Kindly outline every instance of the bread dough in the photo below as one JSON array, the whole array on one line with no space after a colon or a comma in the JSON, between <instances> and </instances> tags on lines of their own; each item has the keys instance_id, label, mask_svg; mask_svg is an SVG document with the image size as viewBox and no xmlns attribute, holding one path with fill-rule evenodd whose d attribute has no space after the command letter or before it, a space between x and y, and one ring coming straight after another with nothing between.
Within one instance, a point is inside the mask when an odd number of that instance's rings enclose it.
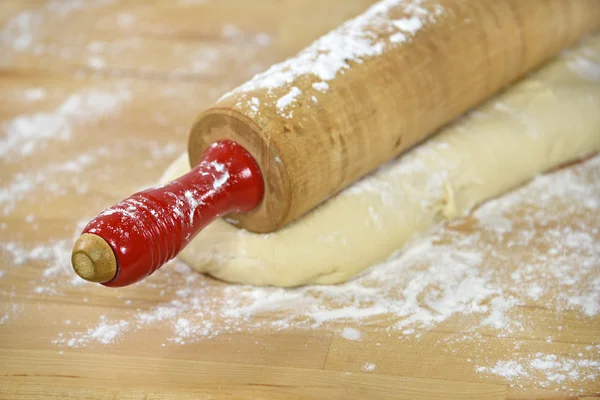
<instances>
[{"instance_id":1,"label":"bread dough","mask_svg":"<svg viewBox=\"0 0 600 400\"><path fill-rule=\"evenodd\" d=\"M314 283L329 284L345 281L368 267L383 261L401 248L405 242L440 222L466 213L476 205L527 181L540 172L600 150L600 35L588 40L456 122L425 142L355 184L290 225L275 233L255 234L237 228L222 220L215 221L197 236L179 256L197 270L227 281L258 285L295 286ZM161 180L170 180L190 170L185 153L166 171Z\"/></svg>"}]
</instances>

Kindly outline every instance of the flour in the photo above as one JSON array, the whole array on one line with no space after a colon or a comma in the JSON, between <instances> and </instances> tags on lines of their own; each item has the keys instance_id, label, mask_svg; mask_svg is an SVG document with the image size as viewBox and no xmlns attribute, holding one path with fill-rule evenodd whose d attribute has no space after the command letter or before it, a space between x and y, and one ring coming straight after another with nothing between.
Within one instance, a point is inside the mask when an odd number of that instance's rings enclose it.
<instances>
[{"instance_id":1,"label":"flour","mask_svg":"<svg viewBox=\"0 0 600 400\"><path fill-rule=\"evenodd\" d=\"M575 359L563 357L553 354L546 354L538 352L531 357L521 358L517 360L499 361L492 367L482 366L476 367L476 371L482 374L499 376L510 382L516 382L527 380L535 379L536 384L542 386L547 386L557 383L561 384L569 382L596 382L600 375L600 361L596 360L582 359Z\"/></svg>"},{"instance_id":2,"label":"flour","mask_svg":"<svg viewBox=\"0 0 600 400\"><path fill-rule=\"evenodd\" d=\"M46 96L47 94L45 89L43 88L33 88L25 90L24 94L24 98L29 101L37 101L42 100L47 97Z\"/></svg>"},{"instance_id":3,"label":"flour","mask_svg":"<svg viewBox=\"0 0 600 400\"><path fill-rule=\"evenodd\" d=\"M277 100L276 105L280 113L281 114L286 116L286 118L291 118L293 113L284 114L286 108L296 101L297 97L302 93L300 89L294 86L290 90L288 93Z\"/></svg>"},{"instance_id":4,"label":"flour","mask_svg":"<svg viewBox=\"0 0 600 400\"><path fill-rule=\"evenodd\" d=\"M194 215L197 208L201 203L197 198L197 195L193 192L191 190L187 190L184 194L187 201L190 207L189 218L189 223L192 224ZM151 214L155 215L155 211ZM182 211L178 209L178 211L180 211L181 212Z\"/></svg>"},{"instance_id":5,"label":"flour","mask_svg":"<svg viewBox=\"0 0 600 400\"><path fill-rule=\"evenodd\" d=\"M189 224L192 224L198 207L205 204L204 200L206 196L210 196L212 193L203 193L201 189L194 188L184 192L184 195L187 202L187 206L180 201L179 200L175 206L174 212L178 215L183 214L183 208L187 208L189 216ZM211 175L212 179L213 179L212 186L215 192L220 190L229 180L230 176L229 172L224 164L212 160L209 164L202 163L215 171L212 175L206 171L200 173L203 175ZM135 213L139 207L133 207L131 211L135 214ZM142 207L146 207L141 203L135 202L136 205ZM168 185L159 185L163 188L167 188L164 190L168 190ZM178 195L171 193L167 193L175 197ZM151 209L152 214L156 216L155 211Z\"/></svg>"},{"instance_id":6,"label":"flour","mask_svg":"<svg viewBox=\"0 0 600 400\"><path fill-rule=\"evenodd\" d=\"M77 337L72 337L68 339L60 337L53 342L56 344L61 345L65 344L70 347L78 347L92 343L108 344L113 343L122 335L129 325L128 321L120 320L114 323L106 322L107 318L103 316L100 317L101 322L96 326L88 329L85 336Z\"/></svg>"},{"instance_id":7,"label":"flour","mask_svg":"<svg viewBox=\"0 0 600 400\"><path fill-rule=\"evenodd\" d=\"M69 141L72 137L72 125L80 121L92 122L101 117L113 112L122 104L130 100L131 94L127 91L109 92L98 90L89 90L74 94L69 97L53 111L20 115L2 124L1 128L4 134L0 139L0 156L10 159L16 156L27 157L50 141ZM24 94L28 99L32 92L28 91ZM41 96L41 92L34 92L34 96Z\"/></svg>"},{"instance_id":8,"label":"flour","mask_svg":"<svg viewBox=\"0 0 600 400\"><path fill-rule=\"evenodd\" d=\"M26 263L44 261L46 262L46 268L42 274L47 277L55 274L58 268L68 267L68 262L70 262L69 252L72 245L69 240L64 239L26 247L17 242L12 242L8 241L0 243L0 249L5 255L9 255L11 259L11 263L12 267L16 267ZM63 272L67 272L65 269Z\"/></svg>"},{"instance_id":9,"label":"flour","mask_svg":"<svg viewBox=\"0 0 600 400\"><path fill-rule=\"evenodd\" d=\"M398 43L402 43L407 41L407 37L404 33L400 32L398 32L392 35L391 35L389 39L391 43L397 44Z\"/></svg>"},{"instance_id":10,"label":"flour","mask_svg":"<svg viewBox=\"0 0 600 400\"><path fill-rule=\"evenodd\" d=\"M423 26L423 22L418 16L414 16L410 18L404 18L394 21L393 20L393 24L404 33L409 33L407 34L415 35Z\"/></svg>"},{"instance_id":11,"label":"flour","mask_svg":"<svg viewBox=\"0 0 600 400\"><path fill-rule=\"evenodd\" d=\"M305 76L317 80L311 87L316 91L302 93L308 100L318 92L326 92L330 86L326 83L355 63L363 63L369 58L377 55L414 37L429 24L435 23L445 15L442 6L426 4L423 0L383 0L372 6L362 14L348 21L336 29L323 36L295 56L281 63L273 65L266 71L256 75L250 80L220 98L220 102L232 96L239 96L236 106L246 111L252 107L249 101L249 93L262 90L266 92L265 100L269 98L274 89L288 87L299 78ZM276 107L278 114L288 119L293 111L284 111L286 107L282 107L280 102L289 103L289 97L293 87L285 95L278 97L271 96L270 101L263 101L260 107ZM396 19L389 17L394 13L403 13L403 17Z\"/></svg>"},{"instance_id":12,"label":"flour","mask_svg":"<svg viewBox=\"0 0 600 400\"><path fill-rule=\"evenodd\" d=\"M568 63L571 70L577 73L581 76L591 81L600 82L600 63L596 62L590 57L580 55L575 58Z\"/></svg>"},{"instance_id":13,"label":"flour","mask_svg":"<svg viewBox=\"0 0 600 400\"><path fill-rule=\"evenodd\" d=\"M351 328L344 328L341 335L344 338L348 340L355 341L360 341L361 337L361 333L357 329Z\"/></svg>"},{"instance_id":14,"label":"flour","mask_svg":"<svg viewBox=\"0 0 600 400\"><path fill-rule=\"evenodd\" d=\"M41 22L41 17L39 14L32 12L23 12L7 22L0 34L0 39L3 44L11 46L15 51L23 51L31 46L35 39L34 34L38 28Z\"/></svg>"},{"instance_id":15,"label":"flour","mask_svg":"<svg viewBox=\"0 0 600 400\"><path fill-rule=\"evenodd\" d=\"M129 27L129 26L133 25L136 19L135 15L129 14L131 13L122 12L118 14L117 13L116 20L117 18L117 23L120 27L125 28Z\"/></svg>"},{"instance_id":16,"label":"flour","mask_svg":"<svg viewBox=\"0 0 600 400\"><path fill-rule=\"evenodd\" d=\"M99 8L114 2L114 0L97 0L92 2L79 0L52 0L46 2L42 7L21 12L7 22L0 33L0 43L17 52L22 52L36 47L36 43L42 23L49 19L62 20L76 12L92 8Z\"/></svg>"},{"instance_id":17,"label":"flour","mask_svg":"<svg viewBox=\"0 0 600 400\"><path fill-rule=\"evenodd\" d=\"M255 97L251 97L249 104L249 112L252 117L256 116L258 114L260 105L261 104L259 99Z\"/></svg>"},{"instance_id":18,"label":"flour","mask_svg":"<svg viewBox=\"0 0 600 400\"><path fill-rule=\"evenodd\" d=\"M64 117L58 114L36 113L34 114L17 117L2 126L2 130L5 134L0 140L0 156L7 157L13 157L17 155L25 157L33 153L37 148L42 146L45 141L52 140L68 141L72 136L71 129Z\"/></svg>"},{"instance_id":19,"label":"flour","mask_svg":"<svg viewBox=\"0 0 600 400\"><path fill-rule=\"evenodd\" d=\"M87 60L87 65L95 69L100 69L106 67L106 62L102 57L98 56L89 56Z\"/></svg>"},{"instance_id":20,"label":"flour","mask_svg":"<svg viewBox=\"0 0 600 400\"><path fill-rule=\"evenodd\" d=\"M497 362L495 366L490 369L490 372L501 377L506 378L512 379L525 374L524 370L522 366L516 362L511 360L512 361L501 361ZM484 368L478 368L478 372L482 372L486 370L485 366Z\"/></svg>"},{"instance_id":21,"label":"flour","mask_svg":"<svg viewBox=\"0 0 600 400\"><path fill-rule=\"evenodd\" d=\"M365 363L362 368L363 371L367 372L371 372L375 370L376 365L372 363Z\"/></svg>"},{"instance_id":22,"label":"flour","mask_svg":"<svg viewBox=\"0 0 600 400\"><path fill-rule=\"evenodd\" d=\"M230 176L229 172L226 170L221 172L223 173L215 179L213 183L213 188L214 190L218 190L228 181Z\"/></svg>"},{"instance_id":23,"label":"flour","mask_svg":"<svg viewBox=\"0 0 600 400\"><path fill-rule=\"evenodd\" d=\"M326 82L322 81L320 82L316 82L312 84L312 87L316 90L323 92L326 92L329 88L329 84Z\"/></svg>"},{"instance_id":24,"label":"flour","mask_svg":"<svg viewBox=\"0 0 600 400\"><path fill-rule=\"evenodd\" d=\"M104 90L83 90L72 94L51 111L19 115L1 124L0 153L5 162L16 163L29 158L35 153L48 147L67 144L74 139L74 132L87 124L96 122L104 118L118 114L131 98L131 92L124 87L119 87L112 91ZM26 172L16 173L10 178L1 182L0 199L0 206L5 216L9 213L37 188L43 187L47 196L60 196L73 189L82 192L86 191L90 182L81 179L73 172L82 172L101 158L114 157L125 150L98 146L85 153L79 154L64 162L54 161L38 169L28 168ZM41 89L28 89L22 94L26 101L34 101L45 96L46 92ZM161 149L161 154L170 155L179 148L172 148L165 153L165 149ZM150 141L144 145L157 147L155 142Z\"/></svg>"}]
</instances>

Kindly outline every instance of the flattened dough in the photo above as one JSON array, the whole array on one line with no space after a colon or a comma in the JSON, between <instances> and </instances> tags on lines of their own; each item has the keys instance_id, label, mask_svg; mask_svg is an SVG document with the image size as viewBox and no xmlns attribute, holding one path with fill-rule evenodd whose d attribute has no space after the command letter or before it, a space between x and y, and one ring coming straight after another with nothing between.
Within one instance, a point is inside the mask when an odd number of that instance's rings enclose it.
<instances>
[{"instance_id":1,"label":"flattened dough","mask_svg":"<svg viewBox=\"0 0 600 400\"><path fill-rule=\"evenodd\" d=\"M405 242L443 220L466 213L474 206L511 189L541 172L566 162L600 150L600 36L596 36L574 49L448 127L435 136L339 194L294 223L275 233L255 234L237 228L221 220L216 221L198 235L179 257L197 270L227 281L259 285L294 286L313 283L328 284L345 281L368 267L383 261L402 247ZM173 179L189 170L187 155L183 154L163 175L162 181Z\"/></svg>"}]
</instances>

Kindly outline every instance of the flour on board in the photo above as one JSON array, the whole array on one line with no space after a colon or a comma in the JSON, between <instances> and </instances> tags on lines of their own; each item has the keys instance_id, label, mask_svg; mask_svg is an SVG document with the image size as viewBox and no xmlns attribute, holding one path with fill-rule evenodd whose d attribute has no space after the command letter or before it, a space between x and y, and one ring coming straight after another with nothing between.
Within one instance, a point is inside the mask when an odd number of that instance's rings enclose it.
<instances>
[{"instance_id":1,"label":"flour on board","mask_svg":"<svg viewBox=\"0 0 600 400\"><path fill-rule=\"evenodd\" d=\"M572 381L591 383L596 382L600 377L600 360L584 359L575 359L554 354L546 354L538 352L532 356L520 358L516 360L502 360L498 361L492 366L480 366L476 367L476 371L481 374L501 377L510 382L526 382L532 379L535 384L543 387L552 385L554 383L562 384Z\"/></svg>"},{"instance_id":2,"label":"flour on board","mask_svg":"<svg viewBox=\"0 0 600 400\"><path fill-rule=\"evenodd\" d=\"M353 341L360 341L361 337L361 332L354 328L345 327L347 328L344 328L341 334L341 336L345 339Z\"/></svg>"},{"instance_id":3,"label":"flour on board","mask_svg":"<svg viewBox=\"0 0 600 400\"><path fill-rule=\"evenodd\" d=\"M424 332L461 315L473 315L472 321L463 328L470 333L461 338L442 339L440 346L447 340L483 343L482 347L471 351L473 369L479 374L500 377L516 385L527 384L542 386L553 384L568 385L574 382L593 382L599 378L600 346L591 346L566 354L539 353L530 355L515 346L512 357L490 363L485 352L485 337L477 333L478 329L493 329L498 336L517 335L527 329L527 317L522 306L540 304L559 315L565 310L572 310L571 318L597 317L600 312L600 279L597 274L598 241L593 239L599 234L600 182L585 177L600 173L600 155L576 166L540 177L518 190L485 204L473 213L471 222L480 225L474 232L462 230L463 217L434 229L430 234L407 245L402 252L347 283L333 286L312 286L295 289L261 288L233 285L215 285L176 262L159 270L156 274L139 284L140 288L151 288L167 298L155 306L140 305L124 309L117 319L106 316L80 330L72 328L53 339L57 346L78 347L109 344L135 336L137 331L164 326L167 331L166 345L181 345L222 334L263 329L297 329L344 324L340 335L348 340L362 339L359 330L346 325L369 327L371 318L391 318L393 322L387 332L401 340L408 337L419 338ZM1 253L12 260L9 267L0 268L6 276L22 266L43 261L46 270L32 281L32 296L62 296L65 291L80 290L92 296L95 286L73 277L68 261L71 240L63 240L29 248L16 241L2 244ZM19 307L0 313L0 323L6 323L20 314ZM548 341L560 340L561 320L549 320L558 327ZM124 304L132 304L125 294L121 299ZM35 224L35 218L30 218L28 223Z\"/></svg>"},{"instance_id":4,"label":"flour on board","mask_svg":"<svg viewBox=\"0 0 600 400\"><path fill-rule=\"evenodd\" d=\"M428 235L406 246L402 252L345 284L330 286L311 286L295 289L263 288L235 285L214 285L175 261L138 285L160 291L161 296L173 295L155 306L133 308L117 319L103 318L79 331L73 329L54 340L58 346L81 347L134 337L136 331L163 326L170 334L166 340L167 345L181 345L217 335L268 328L273 330L312 328L344 324L340 335L348 340L362 339L358 327L376 318L391 319L389 333L401 340L412 337L418 339L425 332L461 315L472 315L464 337L441 339L440 347L447 341L486 342L477 329L493 329L498 336L517 335L528 328L523 305L541 304L559 316L563 310L574 311L573 318L586 319L600 314L597 268L598 241L592 238L599 234L600 182L589 179L600 171L600 155L576 166L537 178L526 186L498 199L488 202L474 212L470 223L479 225L474 232L462 229L465 219L459 218L435 229ZM471 350L474 371L482 375L499 376L517 385L526 382L543 386L555 382L566 385L584 380L592 382L599 377L600 346L592 346L584 352L564 354L541 353L533 355L521 352L517 343L513 357L489 363L484 347ZM67 255L61 260L66 266L34 282L33 296L37 287L47 288L42 295L59 297L66 288L63 274L68 274L68 247L61 243L55 252L43 252L59 259L63 250ZM31 249L22 249L16 243L3 249L23 264L32 260ZM560 338L562 322L551 320L557 327L553 335L544 339L552 343ZM74 281L72 285L86 285L79 290L94 291L94 285ZM17 312L8 311L2 320L11 320ZM543 252L534 249L549 249Z\"/></svg>"},{"instance_id":5,"label":"flour on board","mask_svg":"<svg viewBox=\"0 0 600 400\"><path fill-rule=\"evenodd\" d=\"M373 363L365 363L362 368L363 371L368 372L373 372L375 369L376 365Z\"/></svg>"},{"instance_id":6,"label":"flour on board","mask_svg":"<svg viewBox=\"0 0 600 400\"><path fill-rule=\"evenodd\" d=\"M323 81L319 82L316 82L312 84L312 87L316 90L323 92L325 92L329 89L329 85L327 82Z\"/></svg>"},{"instance_id":7,"label":"flour on board","mask_svg":"<svg viewBox=\"0 0 600 400\"><path fill-rule=\"evenodd\" d=\"M73 94L54 110L47 112L40 112L20 115L4 123L0 127L4 134L0 139L0 156L13 158L17 155L24 157L31 155L37 148L42 147L50 140L68 141L72 136L72 125L82 121L91 122L116 110L123 104L129 101L132 95L126 90L120 90L116 92L110 92L102 90L89 90ZM36 99L40 97L42 93L27 91L25 97Z\"/></svg>"}]
</instances>

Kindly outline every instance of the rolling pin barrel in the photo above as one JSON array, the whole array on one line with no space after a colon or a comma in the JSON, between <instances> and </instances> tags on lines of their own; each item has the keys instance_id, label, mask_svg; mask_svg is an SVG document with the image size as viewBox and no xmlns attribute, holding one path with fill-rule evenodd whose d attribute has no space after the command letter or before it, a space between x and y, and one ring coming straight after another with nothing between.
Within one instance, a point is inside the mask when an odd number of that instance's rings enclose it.
<instances>
[{"instance_id":1,"label":"rolling pin barrel","mask_svg":"<svg viewBox=\"0 0 600 400\"><path fill-rule=\"evenodd\" d=\"M187 175L164 186L136 194L102 213L87 226L74 248L72 262L77 273L85 279L113 286L130 284L150 274L175 255L213 218L225 215L245 229L256 232L269 232L281 228L387 161L421 141L436 130L506 86L600 26L600 0L383 0L359 16L326 35L291 59L276 65L224 96L211 108L201 114L192 129L188 146L191 164L196 167Z\"/></svg>"}]
</instances>

